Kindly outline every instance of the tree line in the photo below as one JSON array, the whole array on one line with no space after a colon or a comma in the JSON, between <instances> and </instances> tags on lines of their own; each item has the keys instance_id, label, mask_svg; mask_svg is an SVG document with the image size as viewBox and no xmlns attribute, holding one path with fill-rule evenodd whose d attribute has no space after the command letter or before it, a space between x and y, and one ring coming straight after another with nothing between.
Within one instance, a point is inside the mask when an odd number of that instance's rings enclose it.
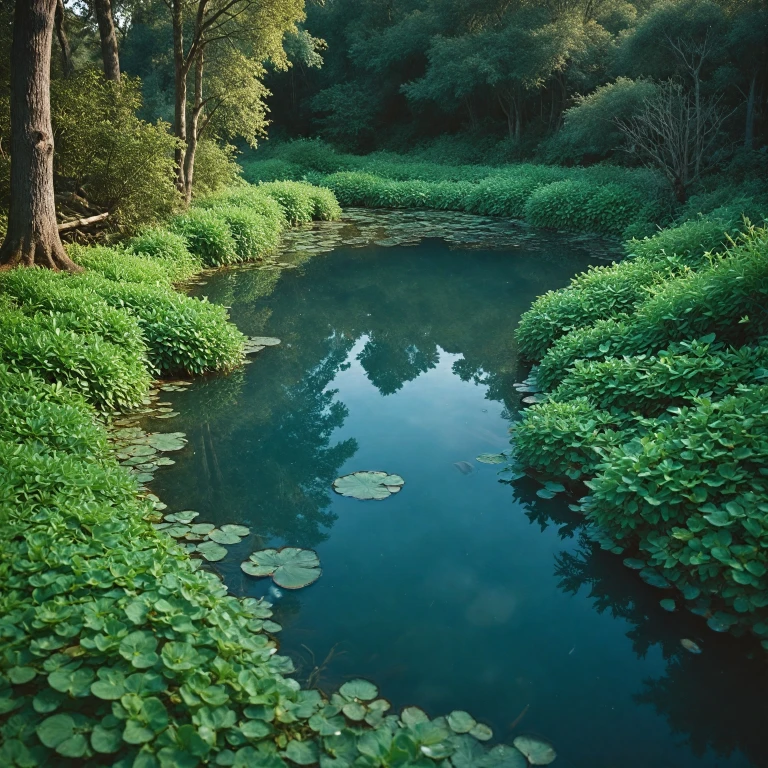
<instances>
[{"instance_id":1,"label":"tree line","mask_svg":"<svg viewBox=\"0 0 768 768\"><path fill-rule=\"evenodd\" d=\"M131 226L151 218L170 206L191 202L200 142L209 140L209 162L232 175L231 155L220 144L239 138L252 145L265 133L268 92L264 84L267 61L275 71L289 66L285 40L298 35L298 25L305 17L303 0L128 0L114 4L109 0L22 0L0 4L0 148L0 202L7 213L7 228L0 254L2 266L37 265L72 271L77 269L63 249L60 232L110 221ZM145 19L152 16L159 31L155 50L145 51L144 61L172 82L173 109L169 122L159 113L141 115L143 96L140 81L121 65L122 52L133 45L135 60ZM60 223L63 201L80 217Z\"/></svg>"}]
</instances>

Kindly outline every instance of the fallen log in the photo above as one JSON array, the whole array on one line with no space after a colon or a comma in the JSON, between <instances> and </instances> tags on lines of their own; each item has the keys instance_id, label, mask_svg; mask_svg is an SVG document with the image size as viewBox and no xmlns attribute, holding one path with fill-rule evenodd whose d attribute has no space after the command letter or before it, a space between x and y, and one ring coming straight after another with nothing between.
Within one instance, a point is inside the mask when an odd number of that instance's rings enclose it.
<instances>
[{"instance_id":1,"label":"fallen log","mask_svg":"<svg viewBox=\"0 0 768 768\"><path fill-rule=\"evenodd\" d=\"M59 232L71 230L73 229L84 228L104 220L109 216L109 212L105 212L89 217L76 219L58 224L58 230Z\"/></svg>"}]
</instances>

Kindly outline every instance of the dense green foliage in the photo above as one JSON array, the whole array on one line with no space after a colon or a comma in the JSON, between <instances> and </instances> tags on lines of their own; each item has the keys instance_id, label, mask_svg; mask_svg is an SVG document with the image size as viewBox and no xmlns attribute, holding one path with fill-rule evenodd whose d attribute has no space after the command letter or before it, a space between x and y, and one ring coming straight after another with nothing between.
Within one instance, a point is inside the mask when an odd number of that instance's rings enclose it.
<instances>
[{"instance_id":1,"label":"dense green foliage","mask_svg":"<svg viewBox=\"0 0 768 768\"><path fill-rule=\"evenodd\" d=\"M164 230L147 230L121 249L71 248L86 273L77 276L22 269L3 273L0 285L0 390L0 544L3 550L0 577L0 764L11 766L61 765L182 766L214 765L281 767L310 764L466 768L499 766L524 759L514 747L482 748L492 731L462 711L433 720L414 706L395 716L373 683L349 680L329 699L285 676L294 671L289 659L278 654L269 602L231 598L217 576L199 567L168 535L150 525L160 517L150 497L138 490L135 477L118 464L101 419L92 407L125 409L144 402L151 372L225 370L241 361L243 338L219 308L175 292L171 282L194 265L184 238ZM212 204L237 244L247 243L241 230L250 212L261 227L274 225L273 240L307 200L309 215L335 216L339 208L326 189L313 192L300 184L263 191L238 188Z\"/></svg>"},{"instance_id":2,"label":"dense green foliage","mask_svg":"<svg viewBox=\"0 0 768 768\"><path fill-rule=\"evenodd\" d=\"M590 492L580 504L604 547L630 555L625 561L652 585L676 590L689 609L705 617L715 631L753 632L768 646L768 601L766 597L768 485L765 464L768 447L768 312L768 231L742 223L743 232L730 241L724 230L733 223L716 216L685 222L648 239L627 243L629 258L620 264L594 269L574 279L570 287L541 296L519 324L518 339L527 356L541 361L536 374L537 385L550 394L523 414L514 431L516 460L547 478L586 482Z\"/></svg>"}]
</instances>

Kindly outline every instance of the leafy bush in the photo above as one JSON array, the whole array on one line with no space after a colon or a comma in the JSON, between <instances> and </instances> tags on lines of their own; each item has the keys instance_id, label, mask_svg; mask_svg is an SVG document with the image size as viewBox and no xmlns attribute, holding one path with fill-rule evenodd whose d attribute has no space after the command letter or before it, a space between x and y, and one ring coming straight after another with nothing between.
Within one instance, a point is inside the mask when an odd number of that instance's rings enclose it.
<instances>
[{"instance_id":1,"label":"leafy bush","mask_svg":"<svg viewBox=\"0 0 768 768\"><path fill-rule=\"evenodd\" d=\"M519 349L524 358L539 361L554 341L572 330L586 326L600 319L615 318L632 311L635 306L648 296L648 288L670 276L672 270L641 258L609 266L591 267L588 271L573 278L567 288L549 292L539 297L522 317L516 331Z\"/></svg>"},{"instance_id":2,"label":"leafy bush","mask_svg":"<svg viewBox=\"0 0 768 768\"><path fill-rule=\"evenodd\" d=\"M68 248L69 255L76 263L111 280L131 282L170 284L173 278L173 266L171 262L163 260L150 258L123 249L100 246L84 247L72 243Z\"/></svg>"},{"instance_id":3,"label":"leafy bush","mask_svg":"<svg viewBox=\"0 0 768 768\"><path fill-rule=\"evenodd\" d=\"M673 419L660 422L653 432L607 452L595 478L587 483L592 492L584 507L591 520L598 524L613 544L637 550L637 567L646 566L642 576L659 586L674 586L700 615L707 616L709 625L718 631L748 627L763 639L768 649L768 528L765 523L768 507L768 411L765 406L768 387L760 387L714 402L703 397L695 405L677 410Z\"/></svg>"},{"instance_id":4,"label":"leafy bush","mask_svg":"<svg viewBox=\"0 0 768 768\"><path fill-rule=\"evenodd\" d=\"M573 367L552 394L553 399L562 402L585 397L594 407L608 411L615 409L639 412L646 416L659 416L670 407L687 405L699 397L708 396L717 399L736 392L739 386L756 386L768 373L768 346L725 348L720 345L694 341L679 343L656 355L612 358L603 361L577 360Z\"/></svg>"},{"instance_id":5,"label":"leafy bush","mask_svg":"<svg viewBox=\"0 0 768 768\"><path fill-rule=\"evenodd\" d=\"M220 206L229 206L244 207L262 216L269 221L270 225L277 233L281 232L287 225L285 213L283 209L275 199L267 194L261 186L249 185L233 187L195 202L197 207L214 209Z\"/></svg>"},{"instance_id":6,"label":"leafy bush","mask_svg":"<svg viewBox=\"0 0 768 768\"><path fill-rule=\"evenodd\" d=\"M227 144L223 145L214 140L202 138L198 143L195 154L193 192L195 197L208 195L237 183L240 179L241 168L235 160L236 148Z\"/></svg>"},{"instance_id":7,"label":"leafy bush","mask_svg":"<svg viewBox=\"0 0 768 768\"><path fill-rule=\"evenodd\" d=\"M280 145L280 159L286 162L299 167L304 171L314 171L324 174L331 174L342 170L346 170L349 166L345 155L337 153L332 146L318 139L298 139Z\"/></svg>"},{"instance_id":8,"label":"leafy bush","mask_svg":"<svg viewBox=\"0 0 768 768\"><path fill-rule=\"evenodd\" d=\"M341 208L335 196L331 190L325 187L319 186L313 186L310 193L312 198L313 208L312 218L315 220L327 221L331 221L340 219L342 214Z\"/></svg>"},{"instance_id":9,"label":"leafy bush","mask_svg":"<svg viewBox=\"0 0 768 768\"><path fill-rule=\"evenodd\" d=\"M181 280L190 277L202 268L202 263L200 259L192 255L188 249L186 239L181 235L164 228L146 228L127 242L126 246L129 251L138 255L165 261L173 280Z\"/></svg>"},{"instance_id":10,"label":"leafy bush","mask_svg":"<svg viewBox=\"0 0 768 768\"><path fill-rule=\"evenodd\" d=\"M629 186L612 183L599 185L580 180L563 180L539 187L533 191L525 206L525 217L533 225L550 229L574 230L619 235L637 216L642 206L641 198Z\"/></svg>"},{"instance_id":11,"label":"leafy bush","mask_svg":"<svg viewBox=\"0 0 768 768\"><path fill-rule=\"evenodd\" d=\"M738 346L756 340L768 332L768 314L764 309L768 301L768 230L751 228L723 254L713 257L712 265L696 273L689 273L663 283L625 319L599 320L591 326L574 330L557 340L543 358L538 375L539 382L546 390L560 381L578 358L604 359L609 356L648 354L659 351L673 342L694 339L714 333L719 340Z\"/></svg>"},{"instance_id":12,"label":"leafy bush","mask_svg":"<svg viewBox=\"0 0 768 768\"><path fill-rule=\"evenodd\" d=\"M304 175L304 171L301 167L282 159L275 158L263 160L252 160L243 162L243 179L252 184L257 184L261 182L266 182L290 180L300 180Z\"/></svg>"},{"instance_id":13,"label":"leafy bush","mask_svg":"<svg viewBox=\"0 0 768 768\"><path fill-rule=\"evenodd\" d=\"M549 162L568 163L599 160L610 156L625 145L625 137L616 125L616 119L627 120L635 116L644 106L644 101L654 94L656 85L646 80L637 80L621 77L614 82L601 86L585 97L579 98L574 106L564 112L562 128L539 149Z\"/></svg>"},{"instance_id":14,"label":"leafy bush","mask_svg":"<svg viewBox=\"0 0 768 768\"><path fill-rule=\"evenodd\" d=\"M124 76L119 84L105 79L99 70L88 68L71 77L54 80L51 85L52 118L55 140L54 170L59 180L65 182L65 187L84 189L89 200L96 207L111 212L110 220L123 230L134 231L142 225L166 218L181 201L176 189L173 155L176 141L165 123L151 124L138 119L136 113L141 105L141 88L138 80Z\"/></svg>"},{"instance_id":15,"label":"leafy bush","mask_svg":"<svg viewBox=\"0 0 768 768\"><path fill-rule=\"evenodd\" d=\"M375 206L374 193L380 180L371 174L359 172L339 172L326 177L325 183L333 192L342 206Z\"/></svg>"},{"instance_id":16,"label":"leafy bush","mask_svg":"<svg viewBox=\"0 0 768 768\"><path fill-rule=\"evenodd\" d=\"M143 399L150 382L143 359L130 350L108 341L97 333L72 330L69 325L81 326L80 318L76 318L73 313L41 313L29 316L20 311L0 310L0 363L12 372L21 373L32 372L47 382L68 385L84 393L88 400L98 407L110 409L135 407Z\"/></svg>"},{"instance_id":17,"label":"leafy bush","mask_svg":"<svg viewBox=\"0 0 768 768\"><path fill-rule=\"evenodd\" d=\"M648 260L662 262L671 258L695 268L703 266L708 263L705 253L719 253L725 250L729 242L729 236L738 236L740 221L728 220L707 217L685 222L680 225L663 229L651 237L646 237L641 240L633 239L627 242L624 247L629 255L643 257Z\"/></svg>"},{"instance_id":18,"label":"leafy bush","mask_svg":"<svg viewBox=\"0 0 768 768\"><path fill-rule=\"evenodd\" d=\"M136 317L148 347L149 360L156 370L163 373L185 372L198 375L210 371L227 371L241 364L245 337L228 320L227 312L223 307L182 295L166 287L137 283L114 282L95 275L87 275L75 277L112 306L125 308Z\"/></svg>"},{"instance_id":19,"label":"leafy bush","mask_svg":"<svg viewBox=\"0 0 768 768\"><path fill-rule=\"evenodd\" d=\"M215 210L193 207L183 214L176 216L171 222L171 230L184 237L190 252L195 256L200 259L204 266L213 267L236 263L239 259L236 242L226 221Z\"/></svg>"},{"instance_id":20,"label":"leafy bush","mask_svg":"<svg viewBox=\"0 0 768 768\"><path fill-rule=\"evenodd\" d=\"M473 186L464 203L464 207L468 212L486 215L525 218L527 203L533 192L543 186L559 179L564 174L561 170L553 168L540 168L533 172L523 172L501 176L496 176L485 179Z\"/></svg>"},{"instance_id":21,"label":"leafy bush","mask_svg":"<svg viewBox=\"0 0 768 768\"><path fill-rule=\"evenodd\" d=\"M593 476L601 460L600 451L625 442L628 438L623 426L625 420L606 411L597 409L587 398L580 397L566 402L548 402L532 406L523 413L520 421L512 426L512 438L516 460L526 467L551 477L577 480Z\"/></svg>"},{"instance_id":22,"label":"leafy bush","mask_svg":"<svg viewBox=\"0 0 768 768\"><path fill-rule=\"evenodd\" d=\"M294 225L312 221L315 207L311 185L299 182L283 181L285 182L274 182L261 184L259 188L278 203L282 208L288 222Z\"/></svg>"},{"instance_id":23,"label":"leafy bush","mask_svg":"<svg viewBox=\"0 0 768 768\"><path fill-rule=\"evenodd\" d=\"M16 441L30 443L35 447L53 451L62 451L86 457L106 452L106 442L104 432L91 411L86 408L84 399L59 383L51 385L30 372L12 373L7 367L0 365L0 389L3 393L0 403L0 441Z\"/></svg>"},{"instance_id":24,"label":"leafy bush","mask_svg":"<svg viewBox=\"0 0 768 768\"><path fill-rule=\"evenodd\" d=\"M250 207L229 205L219 205L211 209L227 223L233 237L239 261L243 262L263 257L275 249L280 241L281 230L275 227L271 221Z\"/></svg>"}]
</instances>

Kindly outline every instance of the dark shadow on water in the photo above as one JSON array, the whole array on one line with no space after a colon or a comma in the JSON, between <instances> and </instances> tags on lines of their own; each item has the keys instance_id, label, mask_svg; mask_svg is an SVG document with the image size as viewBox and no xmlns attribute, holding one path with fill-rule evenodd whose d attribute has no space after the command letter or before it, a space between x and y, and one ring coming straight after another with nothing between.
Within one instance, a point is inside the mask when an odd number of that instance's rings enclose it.
<instances>
[{"instance_id":1,"label":"dark shadow on water","mask_svg":"<svg viewBox=\"0 0 768 768\"><path fill-rule=\"evenodd\" d=\"M174 456L178 464L159 474L153 487L172 509L196 509L204 522L247 524L253 531L217 568L235 594L270 595L284 629L281 648L296 660L300 677L329 689L355 675L372 678L396 707L417 703L435 714L462 707L490 724L501 741L529 731L552 739L560 755L557 765L590 768L740 768L768 766L766 662L747 658L749 646L708 631L696 616L663 611L659 593L584 536L582 519L562 499L540 500L534 482L499 483L495 467L477 463L475 456L507 447L509 422L522 406L512 384L526 375L517 357L513 328L536 295L562 285L591 261L584 244L546 235L535 251L452 250L435 240L414 247L342 249L286 273L248 269L213 274L196 292L230 308L233 319L246 334L278 336L283 344L262 351L244 371L203 381L169 397L181 415L172 426L189 434L190 448ZM280 544L316 548L324 574L310 589L276 595L268 582L243 575L238 564L256 549ZM405 477L404 491L382 502L361 502L336 496L330 486L337 476L362 469L383 469ZM681 638L694 638L704 651L697 657L681 649Z\"/></svg>"}]
</instances>

